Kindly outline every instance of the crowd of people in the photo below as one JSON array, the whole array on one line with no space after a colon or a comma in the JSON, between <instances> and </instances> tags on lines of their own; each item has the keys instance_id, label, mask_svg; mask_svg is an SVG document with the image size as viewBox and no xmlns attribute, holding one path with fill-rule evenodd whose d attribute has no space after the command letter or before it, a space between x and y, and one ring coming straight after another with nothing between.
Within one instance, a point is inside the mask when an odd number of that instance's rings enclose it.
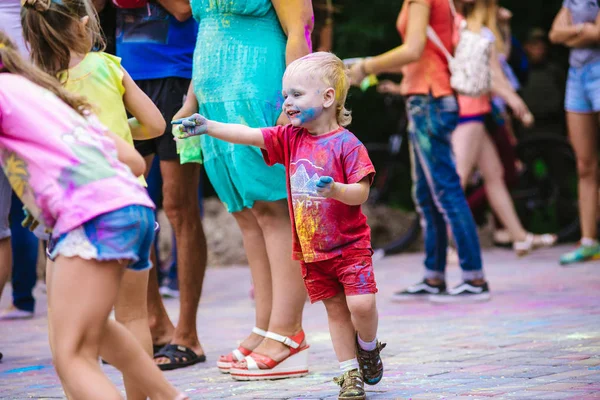
<instances>
[{"instance_id":1,"label":"crowd of people","mask_svg":"<svg viewBox=\"0 0 600 400\"><path fill-rule=\"evenodd\" d=\"M383 378L382 344L377 338L378 318L370 230L361 206L368 198L375 171L365 146L346 128L353 118L346 105L348 91L373 75L402 72L402 83L383 82L378 89L406 97L415 201L424 226L425 268L423 281L394 294L395 300L426 299L435 302L482 302L491 298L474 218L463 189L476 169L485 181L481 198L487 199L502 231L519 257L556 243L556 234L534 234L523 228L508 191L516 176L513 124L551 127L561 111L561 72L547 61L547 39L572 48L564 105L569 136L577 158L582 238L579 247L560 258L564 266L600 257L596 228L598 199L597 131L600 24L599 6L565 0L549 34L534 29L524 46L536 71L525 86L510 64L514 44L510 30L511 13L493 0L404 0L396 25L404 44L382 54L358 59L349 67L332 52L332 1L286 0L62 0L8 0L0 3L0 162L6 174L0 174L0 293L12 270L13 302L1 319L32 318L39 238L47 251L45 277L48 299L48 336L54 364L67 398L121 398L117 389L101 371L99 358L122 371L128 399L187 399L160 373L207 361L195 325L206 267L207 247L202 224L201 169L241 231L252 278L256 321L238 347L217 359L217 368L237 381L299 377L309 373L309 346L301 322L306 297L325 306L333 346L341 369L339 399L366 399L364 384L375 385ZM173 262L165 288L158 270L156 206L162 206L173 230ZM461 40L478 44L468 49L483 78L478 89L458 80ZM454 250L462 271L462 283L448 289L445 270ZM161 292L179 297L179 321L173 325L162 301ZM546 101L541 101L536 86L547 91Z\"/></svg>"}]
</instances>

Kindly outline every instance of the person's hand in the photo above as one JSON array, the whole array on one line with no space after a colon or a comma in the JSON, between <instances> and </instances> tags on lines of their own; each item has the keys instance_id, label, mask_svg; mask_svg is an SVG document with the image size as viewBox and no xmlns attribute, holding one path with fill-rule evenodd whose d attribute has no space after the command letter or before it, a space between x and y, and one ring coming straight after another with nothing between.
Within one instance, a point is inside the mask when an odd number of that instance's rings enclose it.
<instances>
[{"instance_id":1,"label":"person's hand","mask_svg":"<svg viewBox=\"0 0 600 400\"><path fill-rule=\"evenodd\" d=\"M364 70L364 64L365 60L363 59L360 61L355 63L350 67L349 71L350 81L351 81L351 85L355 86L359 86L366 76L366 74Z\"/></svg>"},{"instance_id":2,"label":"person's hand","mask_svg":"<svg viewBox=\"0 0 600 400\"><path fill-rule=\"evenodd\" d=\"M523 121L523 120L527 114L531 114L527 106L521 98L521 97L515 94L509 99L508 104L512 110L514 115L520 120Z\"/></svg>"},{"instance_id":3,"label":"person's hand","mask_svg":"<svg viewBox=\"0 0 600 400\"><path fill-rule=\"evenodd\" d=\"M22 207L25 217L21 223L22 227L28 229L33 232L37 227L39 223L31 214L28 209L24 206L23 209Z\"/></svg>"},{"instance_id":4,"label":"person's hand","mask_svg":"<svg viewBox=\"0 0 600 400\"><path fill-rule=\"evenodd\" d=\"M399 84L396 83L390 80L384 80L379 83L377 87L377 91L380 93L388 94L386 93L394 94L398 94L399 92Z\"/></svg>"},{"instance_id":5,"label":"person's hand","mask_svg":"<svg viewBox=\"0 0 600 400\"><path fill-rule=\"evenodd\" d=\"M328 176L321 176L316 184L316 189L319 194L325 198L329 198L333 196L334 192L335 183L332 177Z\"/></svg>"},{"instance_id":6,"label":"person's hand","mask_svg":"<svg viewBox=\"0 0 600 400\"><path fill-rule=\"evenodd\" d=\"M170 122L173 126L172 132L175 139L184 139L189 137L202 135L207 133L208 128L207 123L208 122L206 118L199 114L196 113L188 117L177 119Z\"/></svg>"},{"instance_id":7,"label":"person's hand","mask_svg":"<svg viewBox=\"0 0 600 400\"><path fill-rule=\"evenodd\" d=\"M503 22L508 21L513 18L513 13L509 10L503 7L500 7L498 10L498 19Z\"/></svg>"},{"instance_id":8,"label":"person's hand","mask_svg":"<svg viewBox=\"0 0 600 400\"><path fill-rule=\"evenodd\" d=\"M587 23L583 23L579 33L579 35L585 37L583 38L596 37L600 36L600 33L598 29L595 24L586 22Z\"/></svg>"}]
</instances>

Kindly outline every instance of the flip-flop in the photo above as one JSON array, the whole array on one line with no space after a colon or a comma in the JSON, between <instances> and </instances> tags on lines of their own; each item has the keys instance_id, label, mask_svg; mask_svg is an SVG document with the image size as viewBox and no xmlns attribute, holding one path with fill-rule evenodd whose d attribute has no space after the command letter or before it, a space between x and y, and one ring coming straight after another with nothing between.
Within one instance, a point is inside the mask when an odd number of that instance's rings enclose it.
<instances>
[{"instance_id":1,"label":"flip-flop","mask_svg":"<svg viewBox=\"0 0 600 400\"><path fill-rule=\"evenodd\" d=\"M164 343L166 344L153 344L153 354L157 354L160 350L168 344L169 343Z\"/></svg>"},{"instance_id":2,"label":"flip-flop","mask_svg":"<svg viewBox=\"0 0 600 400\"><path fill-rule=\"evenodd\" d=\"M169 344L165 346L158 352L154 355L154 359L161 358L168 358L170 362L167 364L157 364L162 371L173 370L190 366L207 360L205 355L198 355L191 349L185 346L173 344Z\"/></svg>"}]
</instances>

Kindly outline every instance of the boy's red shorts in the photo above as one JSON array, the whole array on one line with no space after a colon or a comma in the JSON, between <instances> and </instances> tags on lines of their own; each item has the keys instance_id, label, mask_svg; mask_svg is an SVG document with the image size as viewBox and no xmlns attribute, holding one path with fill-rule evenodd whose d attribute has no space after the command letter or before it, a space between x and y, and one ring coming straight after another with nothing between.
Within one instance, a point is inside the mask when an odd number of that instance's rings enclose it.
<instances>
[{"instance_id":1,"label":"boy's red shorts","mask_svg":"<svg viewBox=\"0 0 600 400\"><path fill-rule=\"evenodd\" d=\"M372 262L372 251L369 249L353 249L342 252L343 254L332 259L308 263L301 262L302 272L304 281L311 303L330 298L343 291L346 296L377 293L377 289L374 274Z\"/></svg>"}]
</instances>

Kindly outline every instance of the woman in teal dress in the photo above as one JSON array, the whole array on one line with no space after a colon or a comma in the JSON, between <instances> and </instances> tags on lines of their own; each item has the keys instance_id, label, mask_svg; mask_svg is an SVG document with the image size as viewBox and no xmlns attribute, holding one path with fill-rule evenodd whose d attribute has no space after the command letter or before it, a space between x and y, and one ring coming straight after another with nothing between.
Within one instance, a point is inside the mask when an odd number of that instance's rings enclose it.
<instances>
[{"instance_id":1,"label":"woman in teal dress","mask_svg":"<svg viewBox=\"0 0 600 400\"><path fill-rule=\"evenodd\" d=\"M276 373L278 377L299 376L298 371L308 370L308 366L295 365L307 355L298 353L290 356L290 338L303 344L302 313L306 296L299 265L291 256L292 246L290 219L287 207L286 177L283 165L268 167L257 147L230 144L207 136L203 136L178 142L181 162L202 162L209 178L219 197L240 226L253 280L256 305L256 326L237 349L219 359L218 366L222 372L228 372L235 362L235 370L246 369L243 378L232 374L234 379L269 379ZM288 123L287 117L281 114L282 103L281 82L286 63L310 52L310 36L313 20L311 0L191 0L193 16L200 22L195 52L192 83L185 104L174 118L186 117L197 112L213 120L230 123L239 123L254 127L274 126L277 122ZM246 290L237 282L231 282L232 290Z\"/></svg>"}]
</instances>

